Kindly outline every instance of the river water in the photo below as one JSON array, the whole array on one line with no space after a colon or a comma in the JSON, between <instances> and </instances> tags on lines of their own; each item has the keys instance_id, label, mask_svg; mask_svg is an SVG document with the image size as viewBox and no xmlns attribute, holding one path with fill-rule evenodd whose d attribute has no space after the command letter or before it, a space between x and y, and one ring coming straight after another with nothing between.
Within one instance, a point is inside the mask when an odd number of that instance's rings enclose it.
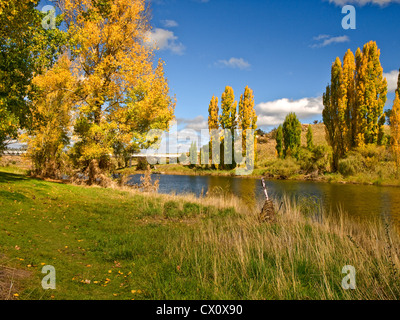
<instances>
[{"instance_id":1,"label":"river water","mask_svg":"<svg viewBox=\"0 0 400 320\"><path fill-rule=\"evenodd\" d=\"M400 188L396 187L388 187L364 185L341 184L305 181L266 180L266 184L270 197L279 200L286 195L300 200L311 199L321 204L324 209L330 211L331 209L335 212L338 207L340 207L351 216L362 218L376 217L384 214L388 214L396 225L400 226ZM168 194L172 193L181 194L191 193L200 196L207 194L226 194L231 193L241 198L250 204L261 204L265 198L260 179L250 178L242 178L218 176L195 176L173 175L153 175L152 180L159 180L159 193ZM141 175L134 175L130 177L129 184L140 184L140 179Z\"/></svg>"}]
</instances>

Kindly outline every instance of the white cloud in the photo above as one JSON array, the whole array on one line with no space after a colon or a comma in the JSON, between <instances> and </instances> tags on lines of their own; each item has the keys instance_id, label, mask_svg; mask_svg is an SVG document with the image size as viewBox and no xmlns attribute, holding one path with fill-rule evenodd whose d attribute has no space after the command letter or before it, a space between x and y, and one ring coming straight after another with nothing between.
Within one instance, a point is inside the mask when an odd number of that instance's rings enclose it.
<instances>
[{"instance_id":1,"label":"white cloud","mask_svg":"<svg viewBox=\"0 0 400 320\"><path fill-rule=\"evenodd\" d=\"M356 4L362 6L369 4L373 4L383 6L387 5L391 3L400 3L400 0L329 0L330 3L333 3L337 5L342 6L350 4Z\"/></svg>"},{"instance_id":2,"label":"white cloud","mask_svg":"<svg viewBox=\"0 0 400 320\"><path fill-rule=\"evenodd\" d=\"M172 20L162 20L161 23L162 23L164 27L169 28L178 27L179 25L176 21Z\"/></svg>"},{"instance_id":3,"label":"white cloud","mask_svg":"<svg viewBox=\"0 0 400 320\"><path fill-rule=\"evenodd\" d=\"M321 96L316 98L305 98L297 100L290 100L286 98L281 99L269 102L265 102L258 104L255 108L258 118L258 126L276 126L283 123L286 116L288 114L291 112L295 112L300 121L314 116L320 116L324 107Z\"/></svg>"},{"instance_id":4,"label":"white cloud","mask_svg":"<svg viewBox=\"0 0 400 320\"><path fill-rule=\"evenodd\" d=\"M317 43L310 46L313 48L318 48L325 47L332 44L336 43L340 43L349 42L350 40L348 36L347 35L343 36L332 37L328 35L320 35L313 38L314 41L318 41L320 43Z\"/></svg>"},{"instance_id":5,"label":"white cloud","mask_svg":"<svg viewBox=\"0 0 400 320\"><path fill-rule=\"evenodd\" d=\"M208 129L208 119L205 119L201 114L193 119L185 119L181 118L177 119L178 124L179 126L183 125L184 127L184 129L188 129L197 130Z\"/></svg>"},{"instance_id":6,"label":"white cloud","mask_svg":"<svg viewBox=\"0 0 400 320\"><path fill-rule=\"evenodd\" d=\"M383 77L386 77L388 84L388 91L389 93L393 92L397 89L397 85L399 73L399 71L395 70L392 71L388 73L383 73Z\"/></svg>"},{"instance_id":7,"label":"white cloud","mask_svg":"<svg viewBox=\"0 0 400 320\"><path fill-rule=\"evenodd\" d=\"M159 28L155 28L155 29L151 31L148 35L148 42L149 44L158 48L161 50L168 50L175 54L180 55L184 54L185 47L182 43L178 41L178 37L171 31Z\"/></svg>"},{"instance_id":8,"label":"white cloud","mask_svg":"<svg viewBox=\"0 0 400 320\"><path fill-rule=\"evenodd\" d=\"M246 61L242 58L235 58L233 57L228 60L220 60L215 64L220 67L236 68L244 70L244 69L248 69L251 67L250 63Z\"/></svg>"}]
</instances>

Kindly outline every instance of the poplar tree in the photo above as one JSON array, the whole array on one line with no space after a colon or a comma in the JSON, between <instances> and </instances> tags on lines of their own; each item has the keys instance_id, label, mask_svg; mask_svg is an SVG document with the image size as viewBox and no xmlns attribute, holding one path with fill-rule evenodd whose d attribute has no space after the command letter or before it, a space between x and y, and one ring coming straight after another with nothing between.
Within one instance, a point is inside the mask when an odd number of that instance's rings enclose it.
<instances>
[{"instance_id":1,"label":"poplar tree","mask_svg":"<svg viewBox=\"0 0 400 320\"><path fill-rule=\"evenodd\" d=\"M391 135L391 144L392 150L396 160L396 164L398 169L400 168L400 97L398 92L396 92L396 96L394 102L393 108L392 109L390 121Z\"/></svg>"},{"instance_id":2,"label":"poplar tree","mask_svg":"<svg viewBox=\"0 0 400 320\"><path fill-rule=\"evenodd\" d=\"M214 159L214 162L218 162L217 156L218 150L214 149L214 142L213 144L214 139L218 139L215 133L219 128L219 114L218 97L213 96L210 102L208 111L209 113L208 121L208 125L210 136L209 148L210 152L209 151L209 156L211 160ZM214 168L219 166L216 164L212 164ZM218 134L218 138L219 140L219 136Z\"/></svg>"},{"instance_id":3,"label":"poplar tree","mask_svg":"<svg viewBox=\"0 0 400 320\"><path fill-rule=\"evenodd\" d=\"M354 146L357 147L365 145L365 135L364 135L367 130L367 118L368 108L366 100L366 58L359 47L356 52L356 92L354 109L353 120L353 132Z\"/></svg>"},{"instance_id":4,"label":"poplar tree","mask_svg":"<svg viewBox=\"0 0 400 320\"><path fill-rule=\"evenodd\" d=\"M237 127L237 102L235 99L234 90L230 86L226 86L225 90L222 95L221 102L221 114L219 119L220 125L223 130L227 129L231 131L231 136L229 140L224 137L223 139L221 153L221 163L223 167L235 167L234 158L233 156L234 152L234 140L235 130ZM225 164L225 150L229 150L229 143L232 149L231 156L232 154L232 166L226 166L229 164Z\"/></svg>"},{"instance_id":5,"label":"poplar tree","mask_svg":"<svg viewBox=\"0 0 400 320\"><path fill-rule=\"evenodd\" d=\"M247 148L246 145L253 145L256 149L256 139L254 139L254 145L252 141L246 141L246 130L250 129L255 130L257 129L257 116L254 107L255 104L254 99L254 95L253 90L246 86L244 93L240 96L239 108L238 123L239 127L242 131L242 153L245 157Z\"/></svg>"},{"instance_id":6,"label":"poplar tree","mask_svg":"<svg viewBox=\"0 0 400 320\"><path fill-rule=\"evenodd\" d=\"M208 121L208 127L210 131L213 130L217 130L219 127L219 121L218 116L219 114L218 97L213 96L210 102L208 112L209 112Z\"/></svg>"},{"instance_id":7,"label":"poplar tree","mask_svg":"<svg viewBox=\"0 0 400 320\"><path fill-rule=\"evenodd\" d=\"M228 85L222 95L221 102L221 115L219 119L220 124L222 129L228 129L232 130L236 129L237 125L236 114L237 116L237 101L235 101L235 97L233 89L230 87Z\"/></svg>"},{"instance_id":8,"label":"poplar tree","mask_svg":"<svg viewBox=\"0 0 400 320\"><path fill-rule=\"evenodd\" d=\"M359 121L361 121L361 127L358 136L358 143L361 144L382 143L379 139L379 134L383 129L384 120L382 122L382 116L384 118L383 109L387 99L387 80L383 76L383 69L380 62L380 51L377 46L376 42L372 41L364 45L362 53L358 51L357 64L357 88L356 93L359 112Z\"/></svg>"},{"instance_id":9,"label":"poplar tree","mask_svg":"<svg viewBox=\"0 0 400 320\"><path fill-rule=\"evenodd\" d=\"M352 51L349 49L346 53L343 59L343 63L341 83L341 95L339 105L339 114L341 125L343 144L343 148L346 153L353 145L353 138L352 117L354 113L355 97L355 78L356 66L355 57Z\"/></svg>"},{"instance_id":10,"label":"poplar tree","mask_svg":"<svg viewBox=\"0 0 400 320\"><path fill-rule=\"evenodd\" d=\"M400 97L400 70L399 68L399 72L397 86L397 92L399 95Z\"/></svg>"},{"instance_id":11,"label":"poplar tree","mask_svg":"<svg viewBox=\"0 0 400 320\"><path fill-rule=\"evenodd\" d=\"M302 132L301 124L297 117L295 113L289 113L286 117L283 126L284 155L285 157L292 156L297 159L299 150L301 143L301 130Z\"/></svg>"},{"instance_id":12,"label":"poplar tree","mask_svg":"<svg viewBox=\"0 0 400 320\"><path fill-rule=\"evenodd\" d=\"M331 84L327 86L326 92L323 97L324 110L323 111L323 120L326 127L327 139L330 146L331 144L333 151L333 168L336 172L340 157L344 155L343 140L343 136L340 131L339 104L342 98L342 88L341 84L342 78L342 68L340 58L337 58L332 66L331 73Z\"/></svg>"},{"instance_id":13,"label":"poplar tree","mask_svg":"<svg viewBox=\"0 0 400 320\"><path fill-rule=\"evenodd\" d=\"M324 110L323 117L326 128L328 143L333 147L333 169L337 170L339 159L343 157L349 149L367 144L384 144L384 130L385 116L383 109L386 102L387 88L387 81L383 77L383 69L380 63L380 51L375 42L372 41L364 45L363 50L358 48L354 57L352 50L347 51L343 59L343 65L338 57L333 64L331 72L331 82L328 86L323 97Z\"/></svg>"}]
</instances>

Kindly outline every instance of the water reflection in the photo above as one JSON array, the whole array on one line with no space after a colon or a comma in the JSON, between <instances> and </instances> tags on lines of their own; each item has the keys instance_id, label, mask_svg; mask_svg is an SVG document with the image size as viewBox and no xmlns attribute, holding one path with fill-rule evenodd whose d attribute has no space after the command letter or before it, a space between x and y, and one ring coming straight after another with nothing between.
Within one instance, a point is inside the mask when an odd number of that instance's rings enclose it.
<instances>
[{"instance_id":1,"label":"water reflection","mask_svg":"<svg viewBox=\"0 0 400 320\"><path fill-rule=\"evenodd\" d=\"M360 218L378 217L383 214L388 213L397 225L400 226L400 188L388 187L343 184L335 184L301 181L274 181L266 181L269 195L279 201L284 195L288 195L297 199L308 197L314 197L320 200L325 209L335 211L339 206L351 215ZM207 194L224 194L231 193L241 198L250 205L255 205L261 203L265 197L259 179L249 178L224 177L212 176L185 176L163 175L154 175L151 179L159 179L160 186L159 193L169 193L184 194L191 193L199 196ZM136 184L140 183L140 175L135 175L130 177L130 183Z\"/></svg>"}]
</instances>

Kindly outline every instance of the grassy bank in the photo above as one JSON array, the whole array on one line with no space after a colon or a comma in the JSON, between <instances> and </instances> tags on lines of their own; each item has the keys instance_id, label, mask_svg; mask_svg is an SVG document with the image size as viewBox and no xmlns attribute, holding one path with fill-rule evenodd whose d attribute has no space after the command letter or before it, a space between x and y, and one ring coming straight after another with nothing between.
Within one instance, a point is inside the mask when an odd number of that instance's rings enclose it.
<instances>
[{"instance_id":1,"label":"grassy bank","mask_svg":"<svg viewBox=\"0 0 400 320\"><path fill-rule=\"evenodd\" d=\"M257 209L244 208L239 199L197 199L191 196L180 197L141 194L136 191L81 187L32 179L20 174L5 172L0 168L0 230L1 270L12 270L25 276L15 280L11 292L4 292L5 298L26 299L395 299L400 297L398 237L390 228L377 222L360 224L348 220L344 214L319 216L315 220L314 211L298 207L288 199L275 224L262 224L258 222ZM41 288L41 265L53 265L57 273L57 289L45 291ZM342 268L347 265L355 266L357 273L357 290L342 290Z\"/></svg>"},{"instance_id":2,"label":"grassy bank","mask_svg":"<svg viewBox=\"0 0 400 320\"><path fill-rule=\"evenodd\" d=\"M340 160L338 172L331 174L331 154L332 150L328 147L325 136L325 126L321 124L313 124L312 128L314 135L314 151L311 152L305 148L308 125L302 125L301 143L302 148L298 159L290 158L278 159L276 153L276 142L273 131L258 138L257 151L257 159L255 167L250 175L241 177L247 177L260 178L264 176L269 179L328 182L333 183L391 186L400 186L400 174L396 167L393 156L388 148L383 146L370 145L349 151L345 158ZM159 164L153 169L153 173L176 175L215 176L236 176L236 170L215 170L206 165L188 166L180 164ZM117 173L130 174L143 173L133 168L120 169ZM390 130L386 125L384 133L389 134Z\"/></svg>"}]
</instances>

